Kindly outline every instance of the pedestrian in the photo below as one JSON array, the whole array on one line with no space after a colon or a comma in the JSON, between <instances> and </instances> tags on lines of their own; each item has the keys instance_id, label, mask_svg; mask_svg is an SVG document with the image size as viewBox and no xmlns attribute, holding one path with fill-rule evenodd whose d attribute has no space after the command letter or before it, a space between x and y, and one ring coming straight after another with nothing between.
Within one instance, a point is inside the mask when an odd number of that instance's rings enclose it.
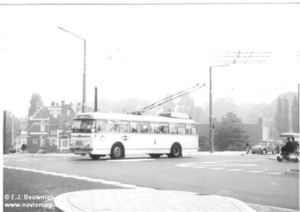
<instances>
[{"instance_id":1,"label":"pedestrian","mask_svg":"<svg viewBox=\"0 0 300 212\"><path fill-rule=\"evenodd\" d=\"M248 154L250 150L249 145L249 141L247 141L246 144L246 154Z\"/></svg>"},{"instance_id":2,"label":"pedestrian","mask_svg":"<svg viewBox=\"0 0 300 212\"><path fill-rule=\"evenodd\" d=\"M21 147L21 149L23 152L24 153L25 153L27 149L27 146L24 142Z\"/></svg>"}]
</instances>

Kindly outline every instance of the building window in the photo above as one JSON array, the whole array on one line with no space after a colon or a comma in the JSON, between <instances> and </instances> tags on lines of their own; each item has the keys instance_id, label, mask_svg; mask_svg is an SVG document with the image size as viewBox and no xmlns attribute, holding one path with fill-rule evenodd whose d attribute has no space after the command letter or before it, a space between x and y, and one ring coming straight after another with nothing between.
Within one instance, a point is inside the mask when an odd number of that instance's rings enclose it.
<instances>
[{"instance_id":1,"label":"building window","mask_svg":"<svg viewBox=\"0 0 300 212\"><path fill-rule=\"evenodd\" d=\"M61 139L61 149L68 149L69 147L69 139Z\"/></svg>"},{"instance_id":2,"label":"building window","mask_svg":"<svg viewBox=\"0 0 300 212\"><path fill-rule=\"evenodd\" d=\"M57 130L51 130L51 135L57 135Z\"/></svg>"},{"instance_id":3,"label":"building window","mask_svg":"<svg viewBox=\"0 0 300 212\"><path fill-rule=\"evenodd\" d=\"M41 132L44 132L45 130L45 124L42 123L41 126Z\"/></svg>"},{"instance_id":4,"label":"building window","mask_svg":"<svg viewBox=\"0 0 300 212\"><path fill-rule=\"evenodd\" d=\"M33 139L33 144L38 144L38 139Z\"/></svg>"}]
</instances>

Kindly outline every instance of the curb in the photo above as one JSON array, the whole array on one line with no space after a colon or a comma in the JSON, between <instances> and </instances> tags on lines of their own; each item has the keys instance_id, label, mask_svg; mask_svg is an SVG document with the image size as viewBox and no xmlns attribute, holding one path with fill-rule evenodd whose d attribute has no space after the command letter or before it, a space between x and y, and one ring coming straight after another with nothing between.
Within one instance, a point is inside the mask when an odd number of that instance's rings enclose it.
<instances>
[{"instance_id":1,"label":"curb","mask_svg":"<svg viewBox=\"0 0 300 212\"><path fill-rule=\"evenodd\" d=\"M278 207L272 206L261 205L249 203L247 203L249 206L257 212L299 212L299 210L295 210L291 209Z\"/></svg>"},{"instance_id":2,"label":"curb","mask_svg":"<svg viewBox=\"0 0 300 212\"><path fill-rule=\"evenodd\" d=\"M115 189L95 190L79 191L71 192L59 195L53 199L58 210L65 212L94 211L175 211L219 211L232 211L255 212L255 210L245 203L237 199L215 195L203 195L193 192L188 192L164 190L159 190L143 188L144 189L121 189L123 190Z\"/></svg>"}]
</instances>

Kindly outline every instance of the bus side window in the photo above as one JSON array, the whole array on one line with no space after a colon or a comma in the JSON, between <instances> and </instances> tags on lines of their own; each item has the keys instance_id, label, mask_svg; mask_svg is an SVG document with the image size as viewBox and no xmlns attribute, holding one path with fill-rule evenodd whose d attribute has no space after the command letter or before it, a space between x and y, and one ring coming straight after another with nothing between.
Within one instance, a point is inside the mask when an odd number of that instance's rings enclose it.
<instances>
[{"instance_id":1,"label":"bus side window","mask_svg":"<svg viewBox=\"0 0 300 212\"><path fill-rule=\"evenodd\" d=\"M169 134L169 127L168 123L160 123L160 129L161 133L167 134L168 132Z\"/></svg>"},{"instance_id":2,"label":"bus side window","mask_svg":"<svg viewBox=\"0 0 300 212\"><path fill-rule=\"evenodd\" d=\"M106 130L107 126L107 121L105 120L97 120L97 131L100 132L106 132L107 128Z\"/></svg>"},{"instance_id":3,"label":"bus side window","mask_svg":"<svg viewBox=\"0 0 300 212\"><path fill-rule=\"evenodd\" d=\"M149 123L147 122L141 122L140 129L141 129L141 133L149 133Z\"/></svg>"},{"instance_id":4,"label":"bus side window","mask_svg":"<svg viewBox=\"0 0 300 212\"><path fill-rule=\"evenodd\" d=\"M197 135L197 130L195 125L192 125L191 128L191 134L195 135L196 133Z\"/></svg>"},{"instance_id":5,"label":"bus side window","mask_svg":"<svg viewBox=\"0 0 300 212\"><path fill-rule=\"evenodd\" d=\"M178 134L188 134L186 132L186 128L185 124L179 124L177 125L178 129Z\"/></svg>"},{"instance_id":6,"label":"bus side window","mask_svg":"<svg viewBox=\"0 0 300 212\"><path fill-rule=\"evenodd\" d=\"M130 124L130 132L132 133L136 133L140 132L138 131L139 127L139 122L135 122L135 120L133 123L133 120Z\"/></svg>"},{"instance_id":7,"label":"bus side window","mask_svg":"<svg viewBox=\"0 0 300 212\"><path fill-rule=\"evenodd\" d=\"M119 125L120 128L120 132L127 133L129 132L129 121L121 121Z\"/></svg>"},{"instance_id":8,"label":"bus side window","mask_svg":"<svg viewBox=\"0 0 300 212\"><path fill-rule=\"evenodd\" d=\"M177 134L178 133L178 129L176 125L177 124L170 124L170 133L173 134Z\"/></svg>"},{"instance_id":9,"label":"bus side window","mask_svg":"<svg viewBox=\"0 0 300 212\"><path fill-rule=\"evenodd\" d=\"M187 124L186 129L186 134L191 134L191 125L189 124Z\"/></svg>"},{"instance_id":10,"label":"bus side window","mask_svg":"<svg viewBox=\"0 0 300 212\"><path fill-rule=\"evenodd\" d=\"M108 125L108 131L111 132L118 132L118 130L119 126L117 121L113 120L109 120Z\"/></svg>"},{"instance_id":11,"label":"bus side window","mask_svg":"<svg viewBox=\"0 0 300 212\"><path fill-rule=\"evenodd\" d=\"M151 131L151 133L159 134L160 132L160 127L158 123L150 123Z\"/></svg>"}]
</instances>

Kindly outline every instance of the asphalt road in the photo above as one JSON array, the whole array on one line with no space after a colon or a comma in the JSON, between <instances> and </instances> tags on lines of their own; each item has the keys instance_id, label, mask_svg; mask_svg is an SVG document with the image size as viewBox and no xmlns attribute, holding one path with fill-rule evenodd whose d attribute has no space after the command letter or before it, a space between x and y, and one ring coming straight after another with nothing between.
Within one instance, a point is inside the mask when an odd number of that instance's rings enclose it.
<instances>
[{"instance_id":1,"label":"asphalt road","mask_svg":"<svg viewBox=\"0 0 300 212\"><path fill-rule=\"evenodd\" d=\"M127 184L164 190L172 190L196 192L204 195L209 194L219 195L236 198L247 203L266 205L299 210L299 175L286 174L286 171L292 169L299 169L299 163L287 162L280 163L275 160L267 159L272 155L241 155L225 156L205 155L191 158L185 157L174 159L164 157L157 159L152 159L146 156L142 157L132 157L121 160L112 160L108 158L104 158L99 160L92 160L88 157L75 156L67 157L44 155L39 156L17 155L19 156L4 157L4 166L21 167L31 169L74 175L119 182ZM40 174L36 173L38 179Z\"/></svg>"}]
</instances>

